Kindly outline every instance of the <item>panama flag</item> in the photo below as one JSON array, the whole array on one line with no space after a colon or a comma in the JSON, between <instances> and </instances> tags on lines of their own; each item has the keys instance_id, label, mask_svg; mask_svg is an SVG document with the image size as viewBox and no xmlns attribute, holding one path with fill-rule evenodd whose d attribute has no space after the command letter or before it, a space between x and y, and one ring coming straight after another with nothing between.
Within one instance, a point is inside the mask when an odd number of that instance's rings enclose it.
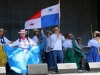
<instances>
[{"instance_id":1,"label":"panama flag","mask_svg":"<svg viewBox=\"0 0 100 75\"><path fill-rule=\"evenodd\" d=\"M58 5L51 6L44 9L38 11L25 22L25 29L29 29L42 28L50 26L54 26L59 24L59 18L60 8L60 4L56 4Z\"/></svg>"}]
</instances>

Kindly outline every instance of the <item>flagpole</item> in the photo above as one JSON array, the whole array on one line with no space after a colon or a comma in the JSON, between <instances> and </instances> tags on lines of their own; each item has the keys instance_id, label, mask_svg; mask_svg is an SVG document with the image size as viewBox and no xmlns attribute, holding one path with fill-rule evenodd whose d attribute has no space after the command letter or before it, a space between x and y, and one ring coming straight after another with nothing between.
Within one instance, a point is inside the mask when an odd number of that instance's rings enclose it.
<instances>
[{"instance_id":1,"label":"flagpole","mask_svg":"<svg viewBox=\"0 0 100 75\"><path fill-rule=\"evenodd\" d=\"M28 38L29 36L29 28L28 30Z\"/></svg>"},{"instance_id":2,"label":"flagpole","mask_svg":"<svg viewBox=\"0 0 100 75\"><path fill-rule=\"evenodd\" d=\"M60 30L60 6L59 9L59 23L58 27ZM59 5L60 4L60 0L58 0Z\"/></svg>"},{"instance_id":3,"label":"flagpole","mask_svg":"<svg viewBox=\"0 0 100 75\"><path fill-rule=\"evenodd\" d=\"M93 39L93 34L92 27L92 23L91 25L91 36Z\"/></svg>"}]
</instances>

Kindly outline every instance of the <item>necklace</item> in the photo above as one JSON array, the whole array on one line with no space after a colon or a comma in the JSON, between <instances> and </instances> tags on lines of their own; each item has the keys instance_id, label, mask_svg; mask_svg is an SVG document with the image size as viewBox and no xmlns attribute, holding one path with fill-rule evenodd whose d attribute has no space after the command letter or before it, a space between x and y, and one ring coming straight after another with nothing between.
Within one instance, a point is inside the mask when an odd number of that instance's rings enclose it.
<instances>
[{"instance_id":1,"label":"necklace","mask_svg":"<svg viewBox=\"0 0 100 75\"><path fill-rule=\"evenodd\" d=\"M24 40L23 43L24 41L24 46L26 46L26 44Z\"/></svg>"}]
</instances>

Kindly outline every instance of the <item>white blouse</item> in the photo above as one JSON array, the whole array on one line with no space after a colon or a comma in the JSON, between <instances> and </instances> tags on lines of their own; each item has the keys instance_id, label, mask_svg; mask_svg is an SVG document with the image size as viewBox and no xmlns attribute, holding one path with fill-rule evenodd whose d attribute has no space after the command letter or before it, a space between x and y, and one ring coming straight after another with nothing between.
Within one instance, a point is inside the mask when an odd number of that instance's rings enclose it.
<instances>
[{"instance_id":1,"label":"white blouse","mask_svg":"<svg viewBox=\"0 0 100 75\"><path fill-rule=\"evenodd\" d=\"M12 41L9 40L5 37L3 37L3 39L0 38L0 45L4 45L1 43L1 40L2 42L4 38L4 40L5 43L3 44L8 44Z\"/></svg>"},{"instance_id":2,"label":"white blouse","mask_svg":"<svg viewBox=\"0 0 100 75\"><path fill-rule=\"evenodd\" d=\"M68 39L67 39L63 42L63 46L66 50L68 48L72 48L72 40Z\"/></svg>"},{"instance_id":3,"label":"white blouse","mask_svg":"<svg viewBox=\"0 0 100 75\"><path fill-rule=\"evenodd\" d=\"M32 40L37 44L38 44L39 40L37 36L35 36L37 35L33 36Z\"/></svg>"},{"instance_id":4,"label":"white blouse","mask_svg":"<svg viewBox=\"0 0 100 75\"><path fill-rule=\"evenodd\" d=\"M91 46L89 47L93 46L97 48L100 48L100 42L97 42L95 38L91 39L88 43L88 46Z\"/></svg>"},{"instance_id":5,"label":"white blouse","mask_svg":"<svg viewBox=\"0 0 100 75\"><path fill-rule=\"evenodd\" d=\"M34 43L32 39L28 38L28 40L27 39L26 37L24 40L20 39L20 42L19 39L15 41L14 43L11 44L9 44L10 47L17 46L22 48L29 48L29 46L36 45L35 41ZM29 41L28 41L29 40Z\"/></svg>"}]
</instances>

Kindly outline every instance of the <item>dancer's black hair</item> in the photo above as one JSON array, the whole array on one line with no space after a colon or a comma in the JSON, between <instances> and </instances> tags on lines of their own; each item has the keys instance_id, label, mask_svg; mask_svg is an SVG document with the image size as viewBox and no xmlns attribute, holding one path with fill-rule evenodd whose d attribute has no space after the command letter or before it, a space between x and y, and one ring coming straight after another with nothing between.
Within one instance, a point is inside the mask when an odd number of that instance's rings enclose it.
<instances>
[{"instance_id":1,"label":"dancer's black hair","mask_svg":"<svg viewBox=\"0 0 100 75\"><path fill-rule=\"evenodd\" d=\"M4 36L4 32L3 35L1 37L1 41L0 42L3 44L5 44Z\"/></svg>"},{"instance_id":2,"label":"dancer's black hair","mask_svg":"<svg viewBox=\"0 0 100 75\"><path fill-rule=\"evenodd\" d=\"M29 38L28 40L28 35L25 35L25 36L29 43L30 43ZM21 42L21 36L19 39L19 42Z\"/></svg>"},{"instance_id":3,"label":"dancer's black hair","mask_svg":"<svg viewBox=\"0 0 100 75\"><path fill-rule=\"evenodd\" d=\"M96 37L100 37L100 34L96 34Z\"/></svg>"}]
</instances>

